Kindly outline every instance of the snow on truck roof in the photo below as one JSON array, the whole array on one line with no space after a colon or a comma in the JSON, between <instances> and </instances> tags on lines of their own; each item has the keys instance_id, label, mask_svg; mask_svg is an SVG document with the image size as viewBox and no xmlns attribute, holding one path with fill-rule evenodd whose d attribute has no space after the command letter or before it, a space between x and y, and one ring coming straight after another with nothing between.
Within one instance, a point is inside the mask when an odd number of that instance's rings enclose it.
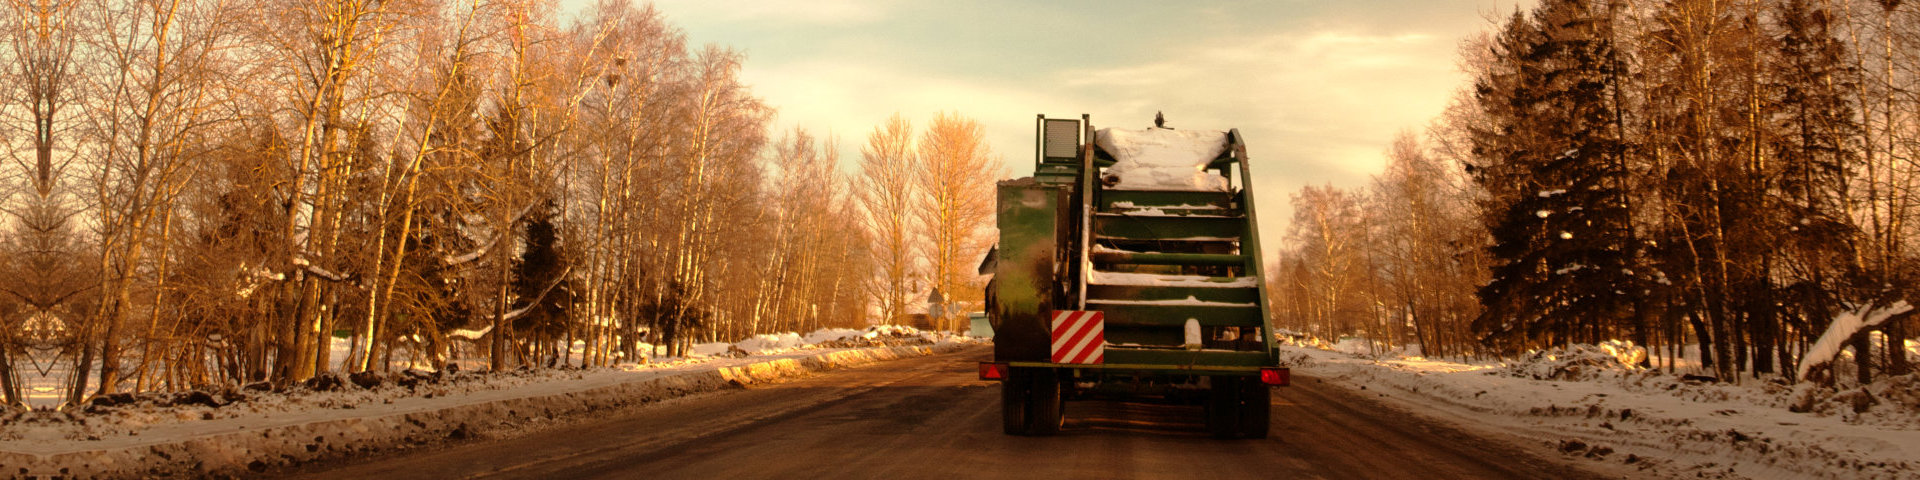
<instances>
[{"instance_id":1,"label":"snow on truck roof","mask_svg":"<svg viewBox=\"0 0 1920 480\"><path fill-rule=\"evenodd\" d=\"M1129 190L1229 191L1229 182L1225 177L1205 172L1205 166L1224 153L1228 147L1226 132L1217 130L1179 130L1163 128L1129 129L1107 128L1096 131L1096 144L1115 158L1116 163L1106 170L1106 176L1117 181L1113 188Z\"/></svg>"}]
</instances>

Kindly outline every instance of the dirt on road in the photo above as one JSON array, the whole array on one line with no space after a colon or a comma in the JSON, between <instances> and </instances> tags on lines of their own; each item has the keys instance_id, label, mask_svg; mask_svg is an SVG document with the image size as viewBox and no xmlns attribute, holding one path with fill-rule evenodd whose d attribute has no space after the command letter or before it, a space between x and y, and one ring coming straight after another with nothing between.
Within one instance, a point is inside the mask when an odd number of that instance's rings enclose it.
<instances>
[{"instance_id":1,"label":"dirt on road","mask_svg":"<svg viewBox=\"0 0 1920 480\"><path fill-rule=\"evenodd\" d=\"M474 441L428 450L342 463L303 466L279 475L291 478L385 479L510 478L1021 478L1078 479L1257 478L1396 479L1422 478L1541 479L1603 478L1552 455L1545 447L1521 447L1387 407L1364 395L1295 375L1295 385L1274 390L1272 438L1261 440L1217 440L1205 434L1199 407L1137 402L1069 401L1063 433L1049 437L1020 437L1001 434L998 384L976 380L976 363L990 357L989 347L955 353L879 363L783 382L695 396L586 419L512 438Z\"/></svg>"}]
</instances>

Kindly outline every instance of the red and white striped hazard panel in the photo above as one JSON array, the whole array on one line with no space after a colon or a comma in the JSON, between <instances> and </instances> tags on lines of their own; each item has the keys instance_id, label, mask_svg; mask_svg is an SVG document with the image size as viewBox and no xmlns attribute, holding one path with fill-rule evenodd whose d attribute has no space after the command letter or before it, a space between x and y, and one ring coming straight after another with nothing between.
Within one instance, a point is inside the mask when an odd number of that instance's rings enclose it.
<instances>
[{"instance_id":1,"label":"red and white striped hazard panel","mask_svg":"<svg viewBox=\"0 0 1920 480\"><path fill-rule=\"evenodd\" d=\"M1102 312L1094 311L1054 311L1051 324L1051 357L1053 363L1070 364L1104 364L1104 316Z\"/></svg>"}]
</instances>

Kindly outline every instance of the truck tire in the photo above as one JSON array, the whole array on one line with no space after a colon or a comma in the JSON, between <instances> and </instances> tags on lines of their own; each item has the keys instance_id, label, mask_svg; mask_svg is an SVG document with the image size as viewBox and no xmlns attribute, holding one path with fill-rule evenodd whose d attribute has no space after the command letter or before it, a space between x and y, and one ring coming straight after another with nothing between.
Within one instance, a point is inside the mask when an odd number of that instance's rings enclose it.
<instances>
[{"instance_id":1,"label":"truck tire","mask_svg":"<svg viewBox=\"0 0 1920 480\"><path fill-rule=\"evenodd\" d=\"M1043 368L1036 369L1032 378L1031 388L1029 398L1028 423L1027 434L1034 436L1048 436L1058 433L1063 422L1061 386L1058 376L1058 370Z\"/></svg>"},{"instance_id":2,"label":"truck tire","mask_svg":"<svg viewBox=\"0 0 1920 480\"><path fill-rule=\"evenodd\" d=\"M1244 385L1241 417L1240 422L1241 429L1239 433L1241 438L1258 439L1268 438L1270 429L1271 401L1271 387L1259 381L1249 378L1241 381Z\"/></svg>"},{"instance_id":3,"label":"truck tire","mask_svg":"<svg viewBox=\"0 0 1920 480\"><path fill-rule=\"evenodd\" d=\"M1002 384L1002 404L1003 430L1006 435L1048 436L1058 432L1063 421L1061 387L1056 370L1043 368L1012 368Z\"/></svg>"},{"instance_id":4,"label":"truck tire","mask_svg":"<svg viewBox=\"0 0 1920 480\"><path fill-rule=\"evenodd\" d=\"M1214 376L1209 379L1211 385L1208 391L1205 410L1206 428L1213 437L1226 439L1237 438L1241 434L1243 427L1242 417L1244 409L1242 405L1245 394L1240 377L1230 376Z\"/></svg>"},{"instance_id":5,"label":"truck tire","mask_svg":"<svg viewBox=\"0 0 1920 480\"><path fill-rule=\"evenodd\" d=\"M1028 373L1025 369L1015 368L1009 371L1007 377L1001 383L1002 391L1001 395L1004 433L1008 435L1026 435L1028 431L1028 410L1031 396L1029 391L1031 386Z\"/></svg>"}]
</instances>

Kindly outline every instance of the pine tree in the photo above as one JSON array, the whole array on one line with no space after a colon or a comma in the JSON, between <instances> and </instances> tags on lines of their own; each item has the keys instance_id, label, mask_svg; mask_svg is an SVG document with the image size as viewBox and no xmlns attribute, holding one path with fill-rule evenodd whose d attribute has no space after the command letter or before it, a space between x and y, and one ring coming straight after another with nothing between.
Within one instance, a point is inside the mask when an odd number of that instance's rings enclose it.
<instances>
[{"instance_id":1,"label":"pine tree","mask_svg":"<svg viewBox=\"0 0 1920 480\"><path fill-rule=\"evenodd\" d=\"M513 321L514 330L537 340L534 353L537 359L541 348L551 348L554 341L563 336L568 325L567 316L572 297L568 277L570 270L566 257L559 251L559 240L553 214L553 206L549 204L529 216L524 235L524 250L515 266L513 289L516 300L516 310L525 312ZM558 360L557 355L548 360Z\"/></svg>"},{"instance_id":2,"label":"pine tree","mask_svg":"<svg viewBox=\"0 0 1920 480\"><path fill-rule=\"evenodd\" d=\"M1529 17L1516 13L1496 42L1497 65L1477 82L1477 98L1494 126L1473 132L1477 163L1470 168L1475 180L1490 193L1484 220L1492 237L1492 280L1478 292L1486 308L1474 326L1488 341L1511 347L1600 341L1628 306L1627 292L1634 287L1624 194L1626 173L1620 160L1623 150L1612 99L1615 64L1610 40L1601 34L1607 18L1592 11L1584 0L1549 0Z\"/></svg>"}]
</instances>

